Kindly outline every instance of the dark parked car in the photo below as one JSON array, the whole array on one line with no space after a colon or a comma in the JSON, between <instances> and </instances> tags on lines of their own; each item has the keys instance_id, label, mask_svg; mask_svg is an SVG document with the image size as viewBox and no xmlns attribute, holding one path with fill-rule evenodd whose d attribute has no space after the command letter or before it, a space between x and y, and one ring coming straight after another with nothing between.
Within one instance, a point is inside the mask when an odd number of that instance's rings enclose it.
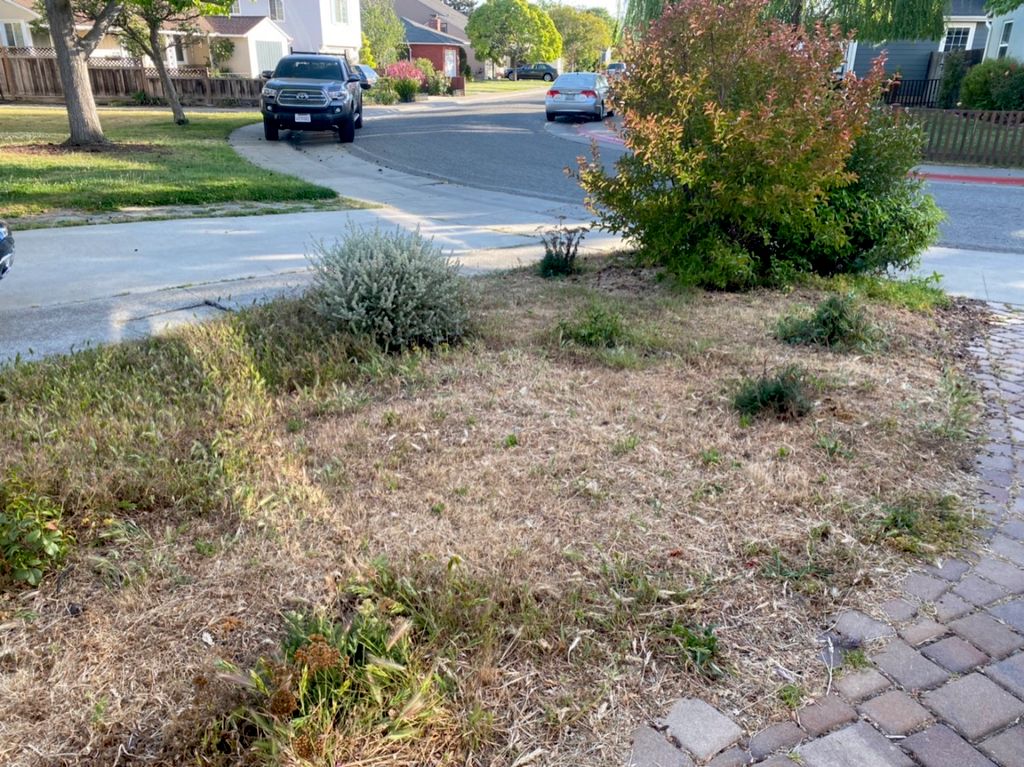
<instances>
[{"instance_id":1,"label":"dark parked car","mask_svg":"<svg viewBox=\"0 0 1024 767\"><path fill-rule=\"evenodd\" d=\"M541 63L521 66L520 67L507 69L505 75L507 79L520 79L518 80L531 79L542 80L550 82L558 77L558 71L553 67L547 64Z\"/></svg>"},{"instance_id":2,"label":"dark parked car","mask_svg":"<svg viewBox=\"0 0 1024 767\"><path fill-rule=\"evenodd\" d=\"M365 64L357 64L354 68L361 77L361 81L367 83L370 88L377 83L379 76L375 69Z\"/></svg>"},{"instance_id":3,"label":"dark parked car","mask_svg":"<svg viewBox=\"0 0 1024 767\"><path fill-rule=\"evenodd\" d=\"M14 239L9 227L5 222L0 221L0 280L3 277L13 264L14 252Z\"/></svg>"},{"instance_id":4,"label":"dark parked car","mask_svg":"<svg viewBox=\"0 0 1024 767\"><path fill-rule=\"evenodd\" d=\"M342 144L354 141L356 129L362 127L363 117L362 90L370 87L342 56L315 54L292 54L281 59L273 72L263 73L269 79L262 91L261 106L266 141L278 141L280 129L311 131L335 130Z\"/></svg>"}]
</instances>

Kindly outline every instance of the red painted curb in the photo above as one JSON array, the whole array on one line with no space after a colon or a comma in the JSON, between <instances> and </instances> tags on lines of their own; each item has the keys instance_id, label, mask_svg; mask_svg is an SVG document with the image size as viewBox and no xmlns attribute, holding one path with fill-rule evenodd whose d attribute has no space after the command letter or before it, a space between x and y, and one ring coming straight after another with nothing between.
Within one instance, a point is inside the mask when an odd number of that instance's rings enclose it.
<instances>
[{"instance_id":1,"label":"red painted curb","mask_svg":"<svg viewBox=\"0 0 1024 767\"><path fill-rule=\"evenodd\" d=\"M929 173L919 173L915 174L928 179L939 181L947 181L967 183L992 184L1010 186L1020 186L1024 187L1024 178L1014 177L1000 177Z\"/></svg>"}]
</instances>

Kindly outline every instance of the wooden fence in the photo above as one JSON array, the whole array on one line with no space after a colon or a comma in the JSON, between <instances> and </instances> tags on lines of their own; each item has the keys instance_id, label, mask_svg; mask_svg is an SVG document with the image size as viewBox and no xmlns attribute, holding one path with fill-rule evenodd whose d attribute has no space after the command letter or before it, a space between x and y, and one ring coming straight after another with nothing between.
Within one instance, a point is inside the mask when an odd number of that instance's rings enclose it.
<instances>
[{"instance_id":1,"label":"wooden fence","mask_svg":"<svg viewBox=\"0 0 1024 767\"><path fill-rule=\"evenodd\" d=\"M63 101L63 93L55 58L51 55L37 55L46 50L5 49L0 46L0 100ZM97 103L151 102L165 97L155 68L143 67L138 60L93 58L88 64L93 93ZM252 106L258 104L263 84L261 80L235 77L210 77L207 69L200 67L188 67L170 71L180 100L187 105L230 106Z\"/></svg>"},{"instance_id":2,"label":"wooden fence","mask_svg":"<svg viewBox=\"0 0 1024 767\"><path fill-rule=\"evenodd\" d=\"M1024 166L1024 111L991 111L915 109L909 110L921 123L927 135L927 140L924 153L926 160L1000 166Z\"/></svg>"}]
</instances>

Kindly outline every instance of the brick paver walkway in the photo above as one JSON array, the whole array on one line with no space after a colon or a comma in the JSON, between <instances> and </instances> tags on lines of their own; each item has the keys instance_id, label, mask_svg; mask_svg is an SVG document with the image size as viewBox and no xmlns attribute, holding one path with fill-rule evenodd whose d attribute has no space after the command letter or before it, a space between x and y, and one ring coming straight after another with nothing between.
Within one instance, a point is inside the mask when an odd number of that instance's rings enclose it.
<instances>
[{"instance_id":1,"label":"brick paver walkway","mask_svg":"<svg viewBox=\"0 0 1024 767\"><path fill-rule=\"evenodd\" d=\"M981 495L980 507L990 518L977 551L907 576L902 597L881 606L889 621L880 621L853 610L838 616L833 629L846 646L886 640L871 657L872 667L838 676L834 693L797 712L797 721L780 723L747 737L733 721L704 702L692 699L677 700L663 720L637 730L627 767L736 767L755 763L767 767L994 767L1024 767L1024 558L1024 314L993 305L996 322L985 341L972 349L978 361L977 380L984 393L987 442L976 461Z\"/></svg>"}]
</instances>

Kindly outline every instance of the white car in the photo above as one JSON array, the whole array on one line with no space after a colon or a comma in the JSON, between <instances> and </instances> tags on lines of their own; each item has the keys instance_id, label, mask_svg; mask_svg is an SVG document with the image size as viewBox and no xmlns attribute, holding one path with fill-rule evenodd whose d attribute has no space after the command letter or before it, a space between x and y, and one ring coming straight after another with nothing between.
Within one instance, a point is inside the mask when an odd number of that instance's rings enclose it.
<instances>
[{"instance_id":1,"label":"white car","mask_svg":"<svg viewBox=\"0 0 1024 767\"><path fill-rule=\"evenodd\" d=\"M609 84L605 75L590 72L561 74L554 82L546 94L545 101L546 118L550 122L558 116L581 116L602 120L613 112L608 108Z\"/></svg>"}]
</instances>

